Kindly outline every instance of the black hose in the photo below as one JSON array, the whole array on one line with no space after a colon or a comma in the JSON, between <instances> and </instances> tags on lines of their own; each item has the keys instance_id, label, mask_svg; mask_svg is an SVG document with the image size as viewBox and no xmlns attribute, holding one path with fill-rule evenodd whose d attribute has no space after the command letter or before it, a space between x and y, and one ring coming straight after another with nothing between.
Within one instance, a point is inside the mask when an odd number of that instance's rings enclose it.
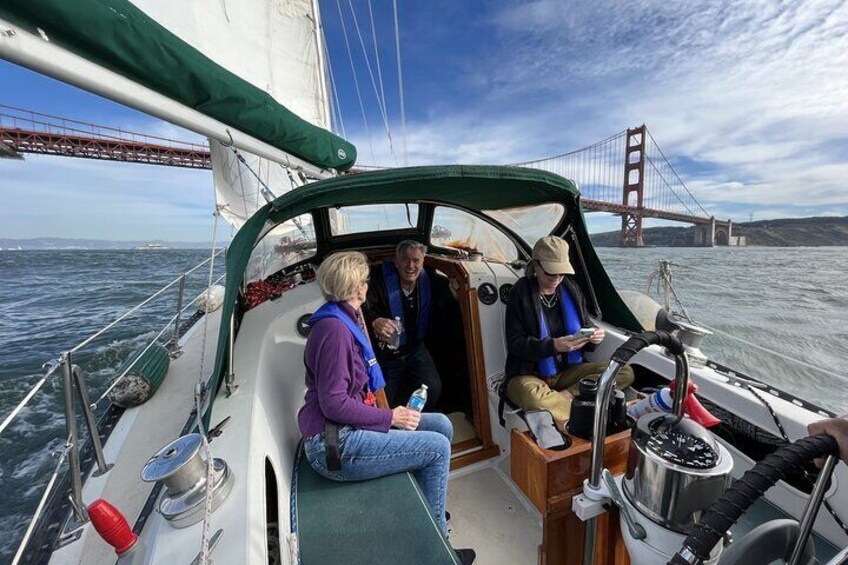
<instances>
[{"instance_id":1,"label":"black hose","mask_svg":"<svg viewBox=\"0 0 848 565\"><path fill-rule=\"evenodd\" d=\"M712 549L730 527L765 491L792 472L815 458L839 453L836 440L828 435L819 435L802 439L778 449L759 462L712 504L703 517L683 543L683 548L668 563L672 565L689 564L693 562L682 557L681 553L686 550L702 561L707 559Z\"/></svg>"},{"instance_id":2,"label":"black hose","mask_svg":"<svg viewBox=\"0 0 848 565\"><path fill-rule=\"evenodd\" d=\"M679 338L665 331L650 331L638 334L631 337L612 354L611 360L615 361L622 365L626 365L633 356L646 347L656 344L665 347L671 354L676 356L684 354L684 348Z\"/></svg>"}]
</instances>

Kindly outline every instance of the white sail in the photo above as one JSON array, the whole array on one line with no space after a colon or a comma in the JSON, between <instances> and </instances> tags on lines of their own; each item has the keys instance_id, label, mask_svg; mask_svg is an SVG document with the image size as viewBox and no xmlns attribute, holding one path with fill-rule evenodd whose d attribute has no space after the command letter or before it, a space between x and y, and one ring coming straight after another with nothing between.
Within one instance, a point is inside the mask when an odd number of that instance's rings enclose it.
<instances>
[{"instance_id":1,"label":"white sail","mask_svg":"<svg viewBox=\"0 0 848 565\"><path fill-rule=\"evenodd\" d=\"M280 103L302 118L319 127L329 129L330 123L318 8L313 0L231 0L209 1L137 0L135 4L162 25L217 63L271 95ZM210 138L210 148L217 205L222 217L238 228L260 207L266 203L266 196L278 196L303 182L297 175L291 175L283 164L243 151L238 152L245 160L240 162L232 149Z\"/></svg>"},{"instance_id":2,"label":"white sail","mask_svg":"<svg viewBox=\"0 0 848 565\"><path fill-rule=\"evenodd\" d=\"M316 2L309 0L220 0L212 2L208 0L133 0L134 4L164 27L207 57L241 78L272 95L275 99L300 117L315 125L325 128L329 127L329 109L323 69L324 63L319 34L320 19Z\"/></svg>"}]
</instances>

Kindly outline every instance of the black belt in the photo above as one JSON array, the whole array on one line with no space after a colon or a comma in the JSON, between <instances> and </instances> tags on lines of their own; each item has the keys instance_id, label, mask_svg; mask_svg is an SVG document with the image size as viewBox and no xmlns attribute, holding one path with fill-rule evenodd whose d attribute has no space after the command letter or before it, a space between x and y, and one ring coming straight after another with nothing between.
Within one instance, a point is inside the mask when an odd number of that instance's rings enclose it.
<instances>
[{"instance_id":1,"label":"black belt","mask_svg":"<svg viewBox=\"0 0 848 565\"><path fill-rule=\"evenodd\" d=\"M341 471L341 461L339 435L339 424L326 420L325 422L324 435L326 459L326 466L329 471Z\"/></svg>"}]
</instances>

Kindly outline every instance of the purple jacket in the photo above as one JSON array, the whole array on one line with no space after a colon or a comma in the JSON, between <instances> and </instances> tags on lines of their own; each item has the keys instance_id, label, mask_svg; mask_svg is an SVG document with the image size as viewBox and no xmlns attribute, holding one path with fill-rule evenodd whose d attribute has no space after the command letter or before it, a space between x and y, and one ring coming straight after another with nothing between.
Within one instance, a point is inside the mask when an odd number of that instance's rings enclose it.
<instances>
[{"instance_id":1,"label":"purple jacket","mask_svg":"<svg viewBox=\"0 0 848 565\"><path fill-rule=\"evenodd\" d=\"M326 420L366 430L388 432L392 419L392 411L364 404L365 388L368 378L359 348L347 327L339 319L327 318L318 321L311 329L307 342L304 355L307 391L304 405L298 413L298 424L302 437L308 437L323 432ZM355 312L347 303L341 303L342 309L355 321Z\"/></svg>"}]
</instances>

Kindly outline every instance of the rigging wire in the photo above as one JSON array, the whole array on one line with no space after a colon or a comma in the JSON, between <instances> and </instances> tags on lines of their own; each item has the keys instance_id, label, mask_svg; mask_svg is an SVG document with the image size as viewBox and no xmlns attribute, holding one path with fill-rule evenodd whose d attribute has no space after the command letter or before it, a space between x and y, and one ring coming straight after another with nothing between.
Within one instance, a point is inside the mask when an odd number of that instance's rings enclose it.
<instances>
[{"instance_id":1,"label":"rigging wire","mask_svg":"<svg viewBox=\"0 0 848 565\"><path fill-rule=\"evenodd\" d=\"M403 148L403 160L404 166L408 166L407 132L406 127L405 105L402 74L401 55L399 36L399 30L398 15L397 0L393 0L394 30L395 30L396 50L398 85L399 98L401 121Z\"/></svg>"},{"instance_id":2,"label":"rigging wire","mask_svg":"<svg viewBox=\"0 0 848 565\"><path fill-rule=\"evenodd\" d=\"M70 437L68 437L65 443L66 447L62 451L54 471L34 512L26 531L20 543L17 551L12 561L12 565L17 565L20 561L28 545L31 536L47 503L49 497L59 477L59 473L62 466L68 453L70 442Z\"/></svg>"},{"instance_id":3,"label":"rigging wire","mask_svg":"<svg viewBox=\"0 0 848 565\"><path fill-rule=\"evenodd\" d=\"M378 77L378 81L380 86L380 95L384 116L387 116L387 109L384 87L384 83L382 74L377 41L376 30L373 14L372 4L371 0L368 0L368 5L371 29Z\"/></svg>"},{"instance_id":4,"label":"rigging wire","mask_svg":"<svg viewBox=\"0 0 848 565\"><path fill-rule=\"evenodd\" d=\"M806 368L830 376L845 380L846 376L817 366L794 358L749 341L729 333L710 326L698 320L697 324L713 332L734 340L767 353L777 356L784 360L789 361Z\"/></svg>"},{"instance_id":5,"label":"rigging wire","mask_svg":"<svg viewBox=\"0 0 848 565\"><path fill-rule=\"evenodd\" d=\"M198 380L195 391L196 414L198 429L202 438L202 444L206 457L206 483L204 516L202 528L202 535L200 559L200 565L205 565L209 562L210 522L212 507L213 490L212 486L213 472L213 458L207 435L203 425L202 400L205 392L207 398L213 393L206 388L207 384L204 379L204 371L206 364L206 347L208 339L208 312L205 312L203 318L202 340L200 361L198 371ZM206 299L207 309L213 282L216 251L217 228L220 215L220 208L216 205L213 215L214 219L213 224L211 254L206 293Z\"/></svg>"},{"instance_id":6,"label":"rigging wire","mask_svg":"<svg viewBox=\"0 0 848 565\"><path fill-rule=\"evenodd\" d=\"M374 75L367 52L352 2L352 0L347 0L351 13L366 65L371 81L372 86L379 110L382 117L388 141L390 154L397 166L397 159L394 152L393 142L384 100L381 101Z\"/></svg>"},{"instance_id":7,"label":"rigging wire","mask_svg":"<svg viewBox=\"0 0 848 565\"><path fill-rule=\"evenodd\" d=\"M726 337L775 356L798 365L817 372L844 380L846 376L786 355L711 326L699 320L695 322L687 313L684 308L683 312L689 320L701 327ZM665 279L668 283L665 288L670 291L677 304L683 309L682 303L671 283L670 270L668 270L669 278ZM699 282L724 289L719 285L702 281L697 281ZM658 274L656 271L652 276Z\"/></svg>"},{"instance_id":8,"label":"rigging wire","mask_svg":"<svg viewBox=\"0 0 848 565\"><path fill-rule=\"evenodd\" d=\"M336 3L345 42L346 49L348 54L355 87L363 121L367 136L373 164L376 164L376 159L371 134L366 115L359 85L358 78L352 56L352 51L349 44L349 40L342 10L340 0L336 0Z\"/></svg>"},{"instance_id":9,"label":"rigging wire","mask_svg":"<svg viewBox=\"0 0 848 565\"><path fill-rule=\"evenodd\" d=\"M337 123L340 129L343 138L347 138L346 132L342 115L341 105L341 101L338 95L335 79L325 33L323 33L323 26L322 28L321 39L326 58L332 94L331 99L331 105Z\"/></svg>"}]
</instances>

